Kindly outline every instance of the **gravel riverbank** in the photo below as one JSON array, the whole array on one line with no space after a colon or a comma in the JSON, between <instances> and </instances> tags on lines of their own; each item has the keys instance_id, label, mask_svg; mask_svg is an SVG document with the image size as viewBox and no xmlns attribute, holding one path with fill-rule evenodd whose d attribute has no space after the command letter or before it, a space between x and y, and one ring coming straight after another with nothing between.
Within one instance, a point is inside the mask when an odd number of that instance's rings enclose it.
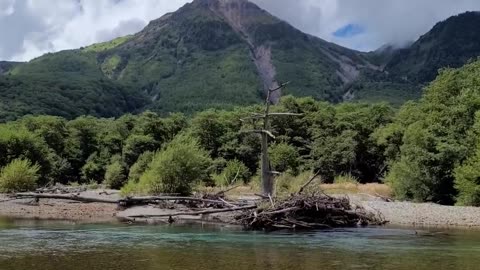
<instances>
[{"instance_id":1,"label":"gravel riverbank","mask_svg":"<svg viewBox=\"0 0 480 270\"><path fill-rule=\"evenodd\" d=\"M123 217L132 215L155 214L160 214L169 213L177 210L162 209L152 206L142 206L130 208L125 210L118 209L116 205L97 203L81 203L68 201L43 199L36 204L32 204L30 200L21 200L7 201L8 197L0 194L0 216L18 218L70 220L84 222L104 222L115 221ZM385 202L381 199L368 196L363 196L354 195L350 196L352 203L365 207L367 210L380 213L392 225L401 225L417 227L453 227L476 228L480 229L480 208L470 207L464 207L442 206L434 204L423 204L404 202ZM111 198L118 198L118 194L113 192L108 195L100 195L98 191L88 191L80 195L85 196ZM213 220L222 221L222 216L208 216L201 219L211 221ZM199 219L199 217L188 217L188 219Z\"/></svg>"},{"instance_id":2,"label":"gravel riverbank","mask_svg":"<svg viewBox=\"0 0 480 270\"><path fill-rule=\"evenodd\" d=\"M371 209L380 213L389 221L389 224L396 225L403 225L417 227L455 227L476 228L480 229L480 208L476 207L468 207L446 206L425 203L395 202L365 201L361 203L367 210Z\"/></svg>"}]
</instances>

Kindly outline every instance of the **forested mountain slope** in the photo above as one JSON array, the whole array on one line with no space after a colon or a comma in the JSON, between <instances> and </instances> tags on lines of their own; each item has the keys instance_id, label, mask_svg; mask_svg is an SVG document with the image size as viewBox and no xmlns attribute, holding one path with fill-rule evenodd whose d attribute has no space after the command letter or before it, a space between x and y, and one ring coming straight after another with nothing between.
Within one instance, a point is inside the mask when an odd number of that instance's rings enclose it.
<instances>
[{"instance_id":1,"label":"forested mountain slope","mask_svg":"<svg viewBox=\"0 0 480 270\"><path fill-rule=\"evenodd\" d=\"M389 46L372 53L357 52L304 33L246 0L195 0L176 11L151 22L139 33L79 49L47 54L26 63L0 62L0 102L0 121L10 120L29 114L50 114L71 118L85 114L104 117L117 116L130 112L137 113L148 109L164 114L172 112L192 113L208 108L220 108L225 109L262 102L266 89L277 86L280 82L291 81L289 87L273 96L272 103L278 102L280 95L310 96L318 100L337 102L356 100L373 102L385 101L400 105L407 100L419 98L425 85L434 78L439 68L460 66L480 54L479 37L476 26L480 20L480 13L465 13L440 23L410 47L399 50Z\"/></svg>"}]
</instances>

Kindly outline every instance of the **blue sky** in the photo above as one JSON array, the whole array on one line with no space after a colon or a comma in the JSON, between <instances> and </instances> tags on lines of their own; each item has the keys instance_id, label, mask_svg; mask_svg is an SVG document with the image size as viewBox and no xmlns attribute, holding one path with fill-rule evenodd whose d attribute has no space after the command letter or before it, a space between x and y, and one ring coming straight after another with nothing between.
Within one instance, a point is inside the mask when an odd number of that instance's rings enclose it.
<instances>
[{"instance_id":1,"label":"blue sky","mask_svg":"<svg viewBox=\"0 0 480 270\"><path fill-rule=\"evenodd\" d=\"M366 30L361 25L353 23L350 23L346 25L336 30L336 31L332 33L332 35L338 38L351 38L355 36L360 35L366 32Z\"/></svg>"}]
</instances>

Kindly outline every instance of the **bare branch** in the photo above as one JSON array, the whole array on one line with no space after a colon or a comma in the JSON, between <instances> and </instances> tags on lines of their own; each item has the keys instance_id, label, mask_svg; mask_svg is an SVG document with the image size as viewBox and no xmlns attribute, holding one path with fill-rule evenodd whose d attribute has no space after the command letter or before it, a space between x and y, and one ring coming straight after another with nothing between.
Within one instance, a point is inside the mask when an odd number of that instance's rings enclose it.
<instances>
[{"instance_id":1,"label":"bare branch","mask_svg":"<svg viewBox=\"0 0 480 270\"><path fill-rule=\"evenodd\" d=\"M271 89L268 91L272 93L273 92L277 91L281 89L291 83L290 82L290 81L283 83L279 86L277 88Z\"/></svg>"},{"instance_id":2,"label":"bare branch","mask_svg":"<svg viewBox=\"0 0 480 270\"><path fill-rule=\"evenodd\" d=\"M305 114L293 113L285 112L287 113L269 113L268 116L302 116Z\"/></svg>"},{"instance_id":3,"label":"bare branch","mask_svg":"<svg viewBox=\"0 0 480 270\"><path fill-rule=\"evenodd\" d=\"M297 193L297 194L301 194L307 186L311 184L320 174L320 170L318 171L303 185L302 186Z\"/></svg>"},{"instance_id":4,"label":"bare branch","mask_svg":"<svg viewBox=\"0 0 480 270\"><path fill-rule=\"evenodd\" d=\"M241 133L253 133L266 134L270 137L274 139L276 138L270 131L266 130L244 130L246 131L241 131Z\"/></svg>"}]
</instances>

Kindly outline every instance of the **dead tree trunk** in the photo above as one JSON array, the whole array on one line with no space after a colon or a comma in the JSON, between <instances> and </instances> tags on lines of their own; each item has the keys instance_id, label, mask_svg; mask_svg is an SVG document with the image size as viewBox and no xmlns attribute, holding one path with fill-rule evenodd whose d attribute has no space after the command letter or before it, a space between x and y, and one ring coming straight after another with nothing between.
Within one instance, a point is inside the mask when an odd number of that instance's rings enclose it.
<instances>
[{"instance_id":1,"label":"dead tree trunk","mask_svg":"<svg viewBox=\"0 0 480 270\"><path fill-rule=\"evenodd\" d=\"M275 116L302 116L303 114L292 113L288 112L280 113L270 113L271 99L271 95L285 87L289 82L281 84L278 88L268 90L266 99L265 104L265 109L263 114L255 113L250 117L241 120L251 119L255 127L255 121L263 120L263 125L260 129L256 129L245 132L256 133L260 134L261 138L261 179L262 195L266 197L273 196L274 190L274 176L275 172L273 172L271 166L268 152L269 142L269 138L275 139L275 137L270 130L270 117Z\"/></svg>"},{"instance_id":2,"label":"dead tree trunk","mask_svg":"<svg viewBox=\"0 0 480 270\"><path fill-rule=\"evenodd\" d=\"M272 175L271 170L268 152L268 135L263 133L261 135L262 139L261 144L261 152L262 150L261 156L262 188L262 194L267 195L265 196L272 195L273 195L274 180Z\"/></svg>"},{"instance_id":3,"label":"dead tree trunk","mask_svg":"<svg viewBox=\"0 0 480 270\"><path fill-rule=\"evenodd\" d=\"M273 195L274 180L273 178L268 152L268 135L267 130L268 132L270 127L269 124L269 116L271 101L271 94L281 89L284 85L282 85L275 89L269 89L267 95L265 106L263 129L264 132L261 133L261 161L262 183L262 193L267 196Z\"/></svg>"}]
</instances>

